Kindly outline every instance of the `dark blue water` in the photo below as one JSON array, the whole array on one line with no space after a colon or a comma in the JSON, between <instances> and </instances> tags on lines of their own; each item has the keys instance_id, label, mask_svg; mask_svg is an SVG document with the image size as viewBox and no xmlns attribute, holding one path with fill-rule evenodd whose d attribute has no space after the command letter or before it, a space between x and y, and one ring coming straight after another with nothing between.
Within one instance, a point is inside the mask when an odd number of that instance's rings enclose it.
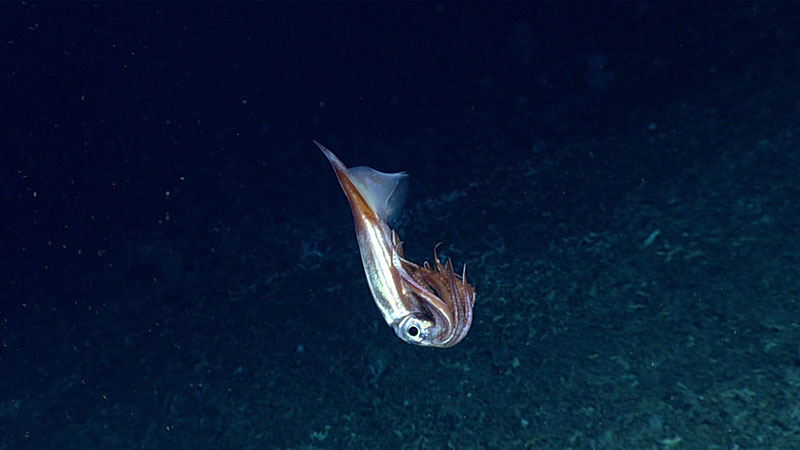
<instances>
[{"instance_id":1,"label":"dark blue water","mask_svg":"<svg viewBox=\"0 0 800 450\"><path fill-rule=\"evenodd\" d=\"M800 10L792 3L738 3L338 4L50 4L28 2L0 5L0 258L0 449L644 449L800 449ZM328 163L311 139L330 147L347 165L410 173L411 191L397 228L410 261L431 260L433 247L466 269L477 294L473 327L465 340L449 350L405 345L383 321L367 288L347 202Z\"/></svg>"}]
</instances>

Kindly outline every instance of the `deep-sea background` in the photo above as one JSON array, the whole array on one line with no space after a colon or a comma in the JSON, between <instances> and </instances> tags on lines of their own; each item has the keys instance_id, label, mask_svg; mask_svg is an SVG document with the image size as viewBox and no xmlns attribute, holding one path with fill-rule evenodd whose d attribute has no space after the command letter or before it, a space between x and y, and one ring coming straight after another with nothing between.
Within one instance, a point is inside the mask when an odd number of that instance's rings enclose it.
<instances>
[{"instance_id":1,"label":"deep-sea background","mask_svg":"<svg viewBox=\"0 0 800 450\"><path fill-rule=\"evenodd\" d=\"M672 445L786 448L799 438L797 206L798 14L794 4L663 5L642 2L587 5L142 5L1 5L2 193L5 208L0 363L0 448L445 448L660 448ZM365 287L346 203L312 137L328 145L348 164L411 172L412 192L399 229L413 260L428 259L434 242L443 241L445 254L467 264L479 293L474 329L464 343L446 353L405 346L382 324Z\"/></svg>"}]
</instances>

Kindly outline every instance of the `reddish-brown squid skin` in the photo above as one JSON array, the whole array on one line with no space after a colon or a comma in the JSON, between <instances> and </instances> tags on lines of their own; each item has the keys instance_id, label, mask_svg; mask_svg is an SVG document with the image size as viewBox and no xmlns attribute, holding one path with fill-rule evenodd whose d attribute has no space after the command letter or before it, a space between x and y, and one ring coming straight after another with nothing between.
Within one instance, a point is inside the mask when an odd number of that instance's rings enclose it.
<instances>
[{"instance_id":1,"label":"reddish-brown squid skin","mask_svg":"<svg viewBox=\"0 0 800 450\"><path fill-rule=\"evenodd\" d=\"M401 189L401 183L405 181L405 173L387 174L364 167L349 170L329 149L314 141L330 162L351 207L364 270L374 300L385 320L403 341L416 345L442 348L451 347L464 339L468 333L473 319L473 309L476 295L474 287L467 282L465 266L460 275L455 272L449 257L443 265L437 254L438 243L434 248L434 261L432 267L427 261L421 266L404 259L402 244L397 234L388 224L387 215L395 214L402 205L402 199L393 199L395 189Z\"/></svg>"}]
</instances>

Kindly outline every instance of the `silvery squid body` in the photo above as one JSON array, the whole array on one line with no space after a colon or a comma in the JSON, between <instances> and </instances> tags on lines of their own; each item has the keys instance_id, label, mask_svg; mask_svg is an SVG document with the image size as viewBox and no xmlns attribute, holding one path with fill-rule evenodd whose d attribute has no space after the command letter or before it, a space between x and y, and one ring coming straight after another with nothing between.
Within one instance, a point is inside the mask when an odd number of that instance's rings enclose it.
<instances>
[{"instance_id":1,"label":"silvery squid body","mask_svg":"<svg viewBox=\"0 0 800 450\"><path fill-rule=\"evenodd\" d=\"M374 301L386 322L403 341L416 345L442 348L454 346L465 338L472 324L475 289L467 282L465 265L460 274L455 272L450 258L443 264L439 259L436 245L433 251L433 266L426 261L420 266L404 258L402 241L389 224L399 213L405 201L409 176L405 173L384 173L365 166L348 168L329 149L314 141L328 159L349 202L353 216L358 244L365 274Z\"/></svg>"}]
</instances>

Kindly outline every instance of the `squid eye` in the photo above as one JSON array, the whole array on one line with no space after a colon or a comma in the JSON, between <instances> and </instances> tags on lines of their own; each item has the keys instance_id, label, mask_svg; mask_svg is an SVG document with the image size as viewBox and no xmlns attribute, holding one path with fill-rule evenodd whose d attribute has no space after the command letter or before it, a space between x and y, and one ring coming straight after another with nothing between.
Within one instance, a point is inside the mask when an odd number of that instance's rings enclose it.
<instances>
[{"instance_id":1,"label":"squid eye","mask_svg":"<svg viewBox=\"0 0 800 450\"><path fill-rule=\"evenodd\" d=\"M429 324L423 319L418 318L412 315L409 315L404 318L401 323L394 327L393 327L398 336L406 342L418 345L424 345L427 339L427 331L429 328Z\"/></svg>"}]
</instances>

